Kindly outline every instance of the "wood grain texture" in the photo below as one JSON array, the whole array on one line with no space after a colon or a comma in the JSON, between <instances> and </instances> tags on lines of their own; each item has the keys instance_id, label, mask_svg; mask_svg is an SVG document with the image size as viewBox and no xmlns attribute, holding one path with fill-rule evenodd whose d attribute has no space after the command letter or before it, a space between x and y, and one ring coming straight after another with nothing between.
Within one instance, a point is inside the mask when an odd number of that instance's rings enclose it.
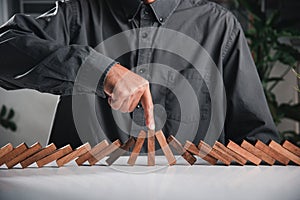
<instances>
[{"instance_id":1,"label":"wood grain texture","mask_svg":"<svg viewBox=\"0 0 300 200\"><path fill-rule=\"evenodd\" d=\"M135 142L135 140L133 136L131 136L121 147L111 154L109 158L106 161L107 164L110 165L111 165L127 152L129 152L130 148L134 146Z\"/></svg>"},{"instance_id":2,"label":"wood grain texture","mask_svg":"<svg viewBox=\"0 0 300 200\"><path fill-rule=\"evenodd\" d=\"M228 145L226 146L233 151L234 151L251 162L256 165L259 165L260 164L262 160L257 157L251 153L241 147L232 141L229 141Z\"/></svg>"},{"instance_id":3,"label":"wood grain texture","mask_svg":"<svg viewBox=\"0 0 300 200\"><path fill-rule=\"evenodd\" d=\"M270 156L279 162L284 165L287 165L289 163L289 159L284 156L273 149L262 142L258 140L254 146Z\"/></svg>"},{"instance_id":4,"label":"wood grain texture","mask_svg":"<svg viewBox=\"0 0 300 200\"><path fill-rule=\"evenodd\" d=\"M197 159L191 154L187 151L186 150L182 145L174 136L170 135L167 140L167 141L175 150L179 154L191 165L193 165L196 161Z\"/></svg>"},{"instance_id":5,"label":"wood grain texture","mask_svg":"<svg viewBox=\"0 0 300 200\"><path fill-rule=\"evenodd\" d=\"M148 166L154 166L155 164L155 132L152 130L148 130L147 144L148 154Z\"/></svg>"},{"instance_id":6,"label":"wood grain texture","mask_svg":"<svg viewBox=\"0 0 300 200\"><path fill-rule=\"evenodd\" d=\"M13 150L14 148L12 144L10 143L7 144L0 149L0 159L2 157Z\"/></svg>"},{"instance_id":7,"label":"wood grain texture","mask_svg":"<svg viewBox=\"0 0 300 200\"><path fill-rule=\"evenodd\" d=\"M196 145L189 141L186 141L185 145L184 146L185 149L191 153L201 158L206 161L212 165L215 165L217 163L217 159L204 152L200 151L196 146Z\"/></svg>"},{"instance_id":8,"label":"wood grain texture","mask_svg":"<svg viewBox=\"0 0 300 200\"><path fill-rule=\"evenodd\" d=\"M163 152L164 153L167 160L170 166L176 164L176 159L173 154L168 144L167 143L166 139L162 131L161 130L156 133L155 132L155 136L157 140L160 145Z\"/></svg>"},{"instance_id":9,"label":"wood grain texture","mask_svg":"<svg viewBox=\"0 0 300 200\"><path fill-rule=\"evenodd\" d=\"M292 143L286 140L283 144L282 146L291 152L299 157L300 157L300 148Z\"/></svg>"},{"instance_id":10,"label":"wood grain texture","mask_svg":"<svg viewBox=\"0 0 300 200\"><path fill-rule=\"evenodd\" d=\"M141 131L138 136L133 150L129 158L127 163L132 166L134 165L139 154L145 141L145 139L147 136L147 135L145 131Z\"/></svg>"},{"instance_id":11,"label":"wood grain texture","mask_svg":"<svg viewBox=\"0 0 300 200\"><path fill-rule=\"evenodd\" d=\"M299 157L286 149L279 144L274 141L271 141L269 145L269 147L273 148L276 151L286 157L290 160L294 162L295 164L300 165L300 157Z\"/></svg>"},{"instance_id":12,"label":"wood grain texture","mask_svg":"<svg viewBox=\"0 0 300 200\"><path fill-rule=\"evenodd\" d=\"M58 167L61 167L75 159L86 153L91 150L91 147L89 143L86 143L81 146L77 148L72 152L66 155L61 158L60 158L57 160L56 161Z\"/></svg>"},{"instance_id":13,"label":"wood grain texture","mask_svg":"<svg viewBox=\"0 0 300 200\"><path fill-rule=\"evenodd\" d=\"M73 151L71 146L69 145L67 145L63 147L57 150L56 150L51 154L45 157L40 160L39 160L36 162L39 168L40 168L60 158L72 152Z\"/></svg>"},{"instance_id":14,"label":"wood grain texture","mask_svg":"<svg viewBox=\"0 0 300 200\"><path fill-rule=\"evenodd\" d=\"M57 148L56 148L55 144L51 143L51 144L42 149L28 158L21 162L21 164L22 168L26 168L35 162L49 155L54 152Z\"/></svg>"},{"instance_id":15,"label":"wood grain texture","mask_svg":"<svg viewBox=\"0 0 300 200\"><path fill-rule=\"evenodd\" d=\"M115 141L107 147L103 149L103 150L99 152L94 156L92 156L92 157L88 159L88 161L91 166L94 165L105 157L107 156L118 149L122 144L119 139Z\"/></svg>"},{"instance_id":16,"label":"wood grain texture","mask_svg":"<svg viewBox=\"0 0 300 200\"><path fill-rule=\"evenodd\" d=\"M239 164L243 166L244 165L247 163L247 159L246 159L240 155L228 148L221 143L217 141L214 146L215 148L219 148L221 149L228 154L231 155L234 160L235 161Z\"/></svg>"},{"instance_id":17,"label":"wood grain texture","mask_svg":"<svg viewBox=\"0 0 300 200\"><path fill-rule=\"evenodd\" d=\"M222 151L218 151L218 150L211 147L203 141L200 141L198 147L199 150L217 159L218 160L219 160L223 163L228 166L229 164L230 166L230 164L233 159L233 158Z\"/></svg>"},{"instance_id":18,"label":"wood grain texture","mask_svg":"<svg viewBox=\"0 0 300 200\"><path fill-rule=\"evenodd\" d=\"M108 146L109 146L109 142L108 144L107 140L104 140L95 146L89 151L79 157L75 160L78 166L80 166L84 164L89 159L94 156L99 152Z\"/></svg>"},{"instance_id":19,"label":"wood grain texture","mask_svg":"<svg viewBox=\"0 0 300 200\"><path fill-rule=\"evenodd\" d=\"M245 140L244 140L241 145L241 147L245 149L246 150L259 158L267 163L272 166L276 161L275 159L270 156L254 146Z\"/></svg>"},{"instance_id":20,"label":"wood grain texture","mask_svg":"<svg viewBox=\"0 0 300 200\"><path fill-rule=\"evenodd\" d=\"M1 166L5 163L13 159L22 153L28 148L26 144L24 143L23 143L19 145L11 151L0 158L0 166Z\"/></svg>"},{"instance_id":21,"label":"wood grain texture","mask_svg":"<svg viewBox=\"0 0 300 200\"><path fill-rule=\"evenodd\" d=\"M37 152L41 149L42 149L42 147L40 143L36 143L34 144L28 149L27 149L22 153L13 159L7 162L6 163L7 168L11 169L12 168L19 163L23 161Z\"/></svg>"}]
</instances>

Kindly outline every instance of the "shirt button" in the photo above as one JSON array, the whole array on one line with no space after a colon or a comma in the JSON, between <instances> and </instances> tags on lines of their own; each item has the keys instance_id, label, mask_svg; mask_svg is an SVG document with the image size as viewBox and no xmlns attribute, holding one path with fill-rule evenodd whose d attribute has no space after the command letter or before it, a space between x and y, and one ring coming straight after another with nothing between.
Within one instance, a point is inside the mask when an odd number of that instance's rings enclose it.
<instances>
[{"instance_id":1,"label":"shirt button","mask_svg":"<svg viewBox=\"0 0 300 200\"><path fill-rule=\"evenodd\" d=\"M165 20L161 17L160 19L159 17L159 21L162 22Z\"/></svg>"},{"instance_id":2,"label":"shirt button","mask_svg":"<svg viewBox=\"0 0 300 200\"><path fill-rule=\"evenodd\" d=\"M147 38L148 36L148 34L147 33L143 33L142 36L142 38Z\"/></svg>"},{"instance_id":3,"label":"shirt button","mask_svg":"<svg viewBox=\"0 0 300 200\"><path fill-rule=\"evenodd\" d=\"M144 12L145 15L148 15L149 13L146 9Z\"/></svg>"},{"instance_id":4,"label":"shirt button","mask_svg":"<svg viewBox=\"0 0 300 200\"><path fill-rule=\"evenodd\" d=\"M139 70L140 75L141 74L145 73L146 70L143 68Z\"/></svg>"},{"instance_id":5,"label":"shirt button","mask_svg":"<svg viewBox=\"0 0 300 200\"><path fill-rule=\"evenodd\" d=\"M139 109L141 108L141 105L139 103L136 108Z\"/></svg>"}]
</instances>

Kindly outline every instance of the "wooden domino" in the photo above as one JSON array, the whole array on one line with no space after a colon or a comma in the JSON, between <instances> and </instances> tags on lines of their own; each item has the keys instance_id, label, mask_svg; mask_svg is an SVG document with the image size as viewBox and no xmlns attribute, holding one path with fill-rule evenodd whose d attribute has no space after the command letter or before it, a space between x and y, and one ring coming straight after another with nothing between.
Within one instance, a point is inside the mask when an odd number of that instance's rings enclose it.
<instances>
[{"instance_id":1,"label":"wooden domino","mask_svg":"<svg viewBox=\"0 0 300 200\"><path fill-rule=\"evenodd\" d=\"M185 145L184 146L185 149L195 155L201 158L206 161L212 165L215 165L217 163L217 159L204 152L200 151L196 146L196 145L189 141L186 141Z\"/></svg>"},{"instance_id":2,"label":"wooden domino","mask_svg":"<svg viewBox=\"0 0 300 200\"><path fill-rule=\"evenodd\" d=\"M182 145L174 136L170 135L167 140L169 144L170 145L176 150L178 154L179 154L191 165L193 165L196 161L197 159L185 149L184 148Z\"/></svg>"},{"instance_id":3,"label":"wooden domino","mask_svg":"<svg viewBox=\"0 0 300 200\"><path fill-rule=\"evenodd\" d=\"M286 140L283 144L282 146L291 152L299 157L300 157L300 148L297 146Z\"/></svg>"},{"instance_id":4,"label":"wooden domino","mask_svg":"<svg viewBox=\"0 0 300 200\"><path fill-rule=\"evenodd\" d=\"M226 165L229 166L231 162L233 159L233 158L222 151L222 150L220 151L216 149L212 148L207 144L203 141L200 141L198 147L199 150L200 148L200 151L204 152L209 155L217 159L218 160L219 160Z\"/></svg>"},{"instance_id":5,"label":"wooden domino","mask_svg":"<svg viewBox=\"0 0 300 200\"><path fill-rule=\"evenodd\" d=\"M105 157L107 156L118 149L122 145L119 139L115 141L107 147L105 148L101 151L96 154L89 159L88 160L88 161L91 166L94 165Z\"/></svg>"},{"instance_id":6,"label":"wooden domino","mask_svg":"<svg viewBox=\"0 0 300 200\"><path fill-rule=\"evenodd\" d=\"M133 150L129 158L127 163L132 166L134 165L139 154L145 141L145 139L147 136L147 135L145 131L141 131L138 136Z\"/></svg>"},{"instance_id":7,"label":"wooden domino","mask_svg":"<svg viewBox=\"0 0 300 200\"><path fill-rule=\"evenodd\" d=\"M214 145L214 147L217 149L218 148L222 150L228 154L231 155L234 160L235 161L239 164L243 166L244 165L247 163L247 159L246 159L237 153L228 148L221 143L217 141Z\"/></svg>"},{"instance_id":8,"label":"wooden domino","mask_svg":"<svg viewBox=\"0 0 300 200\"><path fill-rule=\"evenodd\" d=\"M1 148L0 151L0 159L2 157L13 150L14 148L12 144L10 143L8 143L8 144Z\"/></svg>"},{"instance_id":9,"label":"wooden domino","mask_svg":"<svg viewBox=\"0 0 300 200\"><path fill-rule=\"evenodd\" d=\"M162 131L161 130L156 133L155 134L157 140L160 145L162 150L166 157L168 161L169 165L172 165L176 164L176 159L173 154L168 144L167 143L166 139Z\"/></svg>"},{"instance_id":10,"label":"wooden domino","mask_svg":"<svg viewBox=\"0 0 300 200\"><path fill-rule=\"evenodd\" d=\"M270 165L274 165L274 164L276 160L270 156L254 146L245 140L244 140L241 145L241 147L248 151L249 152L256 156Z\"/></svg>"},{"instance_id":11,"label":"wooden domino","mask_svg":"<svg viewBox=\"0 0 300 200\"><path fill-rule=\"evenodd\" d=\"M26 168L35 162L49 155L54 152L57 148L56 148L55 144L51 143L51 144L47 146L31 156L26 159L20 163L22 167L22 168Z\"/></svg>"},{"instance_id":12,"label":"wooden domino","mask_svg":"<svg viewBox=\"0 0 300 200\"><path fill-rule=\"evenodd\" d=\"M230 142L228 143L227 147L233 151L234 151L242 156L251 162L256 165L259 165L260 164L262 160L246 150L238 145L232 141L228 141Z\"/></svg>"},{"instance_id":13,"label":"wooden domino","mask_svg":"<svg viewBox=\"0 0 300 200\"><path fill-rule=\"evenodd\" d=\"M106 161L107 164L110 165L111 165L122 156L127 152L131 149L130 148L134 146L135 142L135 140L133 136L131 136L121 147L111 154L109 158Z\"/></svg>"},{"instance_id":14,"label":"wooden domino","mask_svg":"<svg viewBox=\"0 0 300 200\"><path fill-rule=\"evenodd\" d=\"M155 131L151 130L148 130L148 135L147 139L148 143L147 142L148 156L148 166L154 166L155 164Z\"/></svg>"},{"instance_id":15,"label":"wooden domino","mask_svg":"<svg viewBox=\"0 0 300 200\"><path fill-rule=\"evenodd\" d=\"M18 155L22 153L28 148L26 144L24 143L22 143L11 151L0 158L0 166L1 166L5 163L13 159L18 156Z\"/></svg>"},{"instance_id":16,"label":"wooden domino","mask_svg":"<svg viewBox=\"0 0 300 200\"><path fill-rule=\"evenodd\" d=\"M299 157L296 155L292 153L283 147L279 144L274 141L271 141L269 144L269 146L275 150L275 151L279 152L290 160L297 164L298 165L300 165L300 157Z\"/></svg>"},{"instance_id":17,"label":"wooden domino","mask_svg":"<svg viewBox=\"0 0 300 200\"><path fill-rule=\"evenodd\" d=\"M32 155L39 151L42 147L40 143L36 143L34 144L28 149L27 149L22 153L13 159L7 162L6 163L7 168L11 169L12 168L19 163Z\"/></svg>"},{"instance_id":18,"label":"wooden domino","mask_svg":"<svg viewBox=\"0 0 300 200\"><path fill-rule=\"evenodd\" d=\"M72 152L57 160L56 161L58 167L61 167L75 159L86 153L90 150L91 150L91 147L89 143L86 143L81 146L77 148Z\"/></svg>"},{"instance_id":19,"label":"wooden domino","mask_svg":"<svg viewBox=\"0 0 300 200\"><path fill-rule=\"evenodd\" d=\"M40 160L39 160L36 162L39 168L40 168L60 158L72 152L73 151L71 146L69 145L67 145L57 150L55 150L55 152L45 157Z\"/></svg>"},{"instance_id":20,"label":"wooden domino","mask_svg":"<svg viewBox=\"0 0 300 200\"><path fill-rule=\"evenodd\" d=\"M94 147L89 151L79 157L75 160L78 166L81 166L82 165L92 157L98 153L96 152L99 152L108 146L109 146L109 142L108 144L107 140L105 140L101 142Z\"/></svg>"},{"instance_id":21,"label":"wooden domino","mask_svg":"<svg viewBox=\"0 0 300 200\"><path fill-rule=\"evenodd\" d=\"M255 144L254 146L270 156L279 162L284 165L288 165L289 161L289 159L273 149L262 142L258 140Z\"/></svg>"}]
</instances>

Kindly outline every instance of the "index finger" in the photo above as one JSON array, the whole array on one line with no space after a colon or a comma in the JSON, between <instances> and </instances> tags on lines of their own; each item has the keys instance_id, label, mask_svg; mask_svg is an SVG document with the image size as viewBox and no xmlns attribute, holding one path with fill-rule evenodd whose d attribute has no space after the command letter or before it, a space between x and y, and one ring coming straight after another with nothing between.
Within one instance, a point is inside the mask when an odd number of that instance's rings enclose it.
<instances>
[{"instance_id":1,"label":"index finger","mask_svg":"<svg viewBox=\"0 0 300 200\"><path fill-rule=\"evenodd\" d=\"M155 125L153 109L153 103L151 94L150 90L149 85L148 85L143 95L142 94L141 103L144 110L145 118L146 122L146 126L151 130L155 130Z\"/></svg>"}]
</instances>

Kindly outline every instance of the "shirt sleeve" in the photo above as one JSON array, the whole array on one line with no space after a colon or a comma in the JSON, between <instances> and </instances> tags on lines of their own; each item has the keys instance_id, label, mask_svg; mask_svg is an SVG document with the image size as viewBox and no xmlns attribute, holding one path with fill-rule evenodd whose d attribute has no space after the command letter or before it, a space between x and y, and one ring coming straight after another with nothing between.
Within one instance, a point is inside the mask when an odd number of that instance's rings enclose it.
<instances>
[{"instance_id":1,"label":"shirt sleeve","mask_svg":"<svg viewBox=\"0 0 300 200\"><path fill-rule=\"evenodd\" d=\"M226 138L240 143L243 139L247 139L253 141L258 139L264 142L267 142L271 139L276 141L280 140L279 136L271 115L264 93L257 71L256 67L254 62L245 37L239 22L235 21L235 26L228 40L225 48L225 52L223 60L224 77L224 81L227 97L227 113L225 127Z\"/></svg>"},{"instance_id":2,"label":"shirt sleeve","mask_svg":"<svg viewBox=\"0 0 300 200\"><path fill-rule=\"evenodd\" d=\"M94 93L101 97L105 97L101 83L99 84L105 75L106 70L116 63L116 62L100 53L88 46L76 45L71 42L76 35L76 22L79 9L75 1L67 1L65 2L58 2L56 8L41 16L36 19L30 16L21 14L16 15L0 28L0 58L1 62L0 69L0 86L6 89L18 89L27 88L58 95L69 95L74 94L74 88L77 92Z\"/></svg>"}]
</instances>

